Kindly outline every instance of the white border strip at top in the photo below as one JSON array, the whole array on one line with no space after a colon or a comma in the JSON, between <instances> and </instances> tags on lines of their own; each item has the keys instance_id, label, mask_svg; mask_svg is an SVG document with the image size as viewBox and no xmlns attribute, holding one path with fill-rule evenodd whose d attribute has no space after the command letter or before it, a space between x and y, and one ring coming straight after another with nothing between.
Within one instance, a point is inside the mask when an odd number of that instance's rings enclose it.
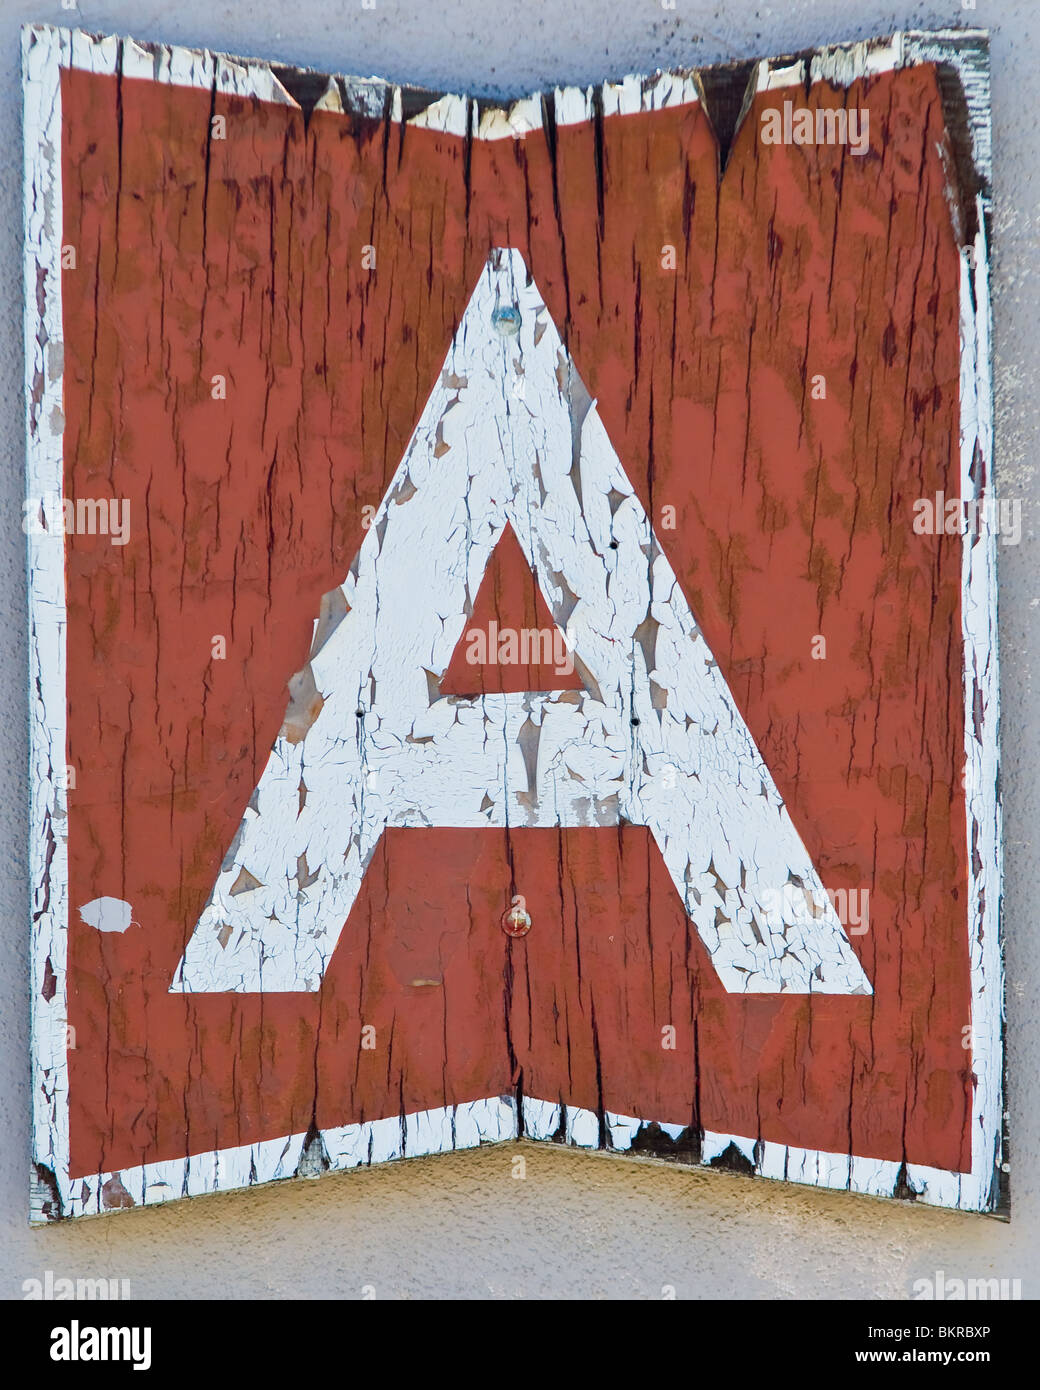
<instances>
[{"instance_id":1,"label":"white border strip at top","mask_svg":"<svg viewBox=\"0 0 1040 1390\"><path fill-rule=\"evenodd\" d=\"M302 1134L79 1178L69 1177L66 944L68 913L66 754L66 609L63 538L45 533L29 537L30 650L33 1129L32 1221L91 1214L287 1178L526 1136L594 1149L599 1143L599 1117L578 1108L525 1098L522 1118L513 1100L494 1097L455 1107L323 1131L309 1140ZM756 1175L880 1196L910 1189L922 1203L983 1212L996 1208L1001 1167L1003 990L1001 933L1001 824L997 795L998 713L995 537L985 532L965 538L963 568L968 844L971 879L971 981L976 1088L969 1174L791 1147L747 1137L708 1133L698 1136L701 1165L711 1165L734 1149ZM25 26L22 35L25 118L25 315L28 496L63 496L63 358L60 254L62 230L60 69L71 67L296 104L268 65L180 47L150 46L45 26ZM980 203L981 232L973 252L962 250L961 496L984 498L992 485L992 404L985 224ZM971 34L903 34L886 42L830 47L813 59L812 75L845 84L874 71L926 60L927 44L981 39ZM482 139L517 137L541 123L541 96L476 114L476 102L431 96L431 103L411 124L458 132ZM603 116L696 103L698 81L690 71L602 84L598 104ZM387 109L399 120L403 105L402 89L375 79L342 79L349 101L377 116ZM596 88L559 88L551 95L557 125L586 121L596 114ZM629 1116L605 1116L610 1147L623 1152L632 1146L642 1122ZM973 132L981 174L988 176L989 135L984 96L975 104ZM976 486L970 469L977 445L985 464ZM327 109L343 108L338 90L331 89L321 103ZM676 1141L685 1131L663 1124L661 1130ZM774 71L791 71L790 60L778 60Z\"/></svg>"}]
</instances>

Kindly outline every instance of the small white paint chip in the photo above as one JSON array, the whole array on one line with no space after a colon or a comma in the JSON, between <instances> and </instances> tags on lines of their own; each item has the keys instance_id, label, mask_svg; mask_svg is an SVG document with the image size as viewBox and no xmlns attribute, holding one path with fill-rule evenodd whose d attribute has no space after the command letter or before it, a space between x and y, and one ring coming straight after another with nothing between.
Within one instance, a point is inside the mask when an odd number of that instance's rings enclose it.
<instances>
[{"instance_id":1,"label":"small white paint chip","mask_svg":"<svg viewBox=\"0 0 1040 1390\"><path fill-rule=\"evenodd\" d=\"M514 102L508 109L494 108L485 111L480 120L476 137L486 140L509 138L519 138L542 127L541 102L537 95Z\"/></svg>"},{"instance_id":2,"label":"small white paint chip","mask_svg":"<svg viewBox=\"0 0 1040 1390\"><path fill-rule=\"evenodd\" d=\"M338 84L334 78L330 77L325 90L322 96L315 105L315 110L327 111L340 114L344 114L344 107Z\"/></svg>"},{"instance_id":3,"label":"small white paint chip","mask_svg":"<svg viewBox=\"0 0 1040 1390\"><path fill-rule=\"evenodd\" d=\"M446 94L413 117L407 124L417 128L423 128L463 137L472 132L469 117L469 103L466 97L451 94ZM475 108L471 124L475 126Z\"/></svg>"},{"instance_id":4,"label":"small white paint chip","mask_svg":"<svg viewBox=\"0 0 1040 1390\"><path fill-rule=\"evenodd\" d=\"M556 88L553 97L555 121L557 126L580 124L592 118L593 112L593 87L582 88L572 87Z\"/></svg>"},{"instance_id":5,"label":"small white paint chip","mask_svg":"<svg viewBox=\"0 0 1040 1390\"><path fill-rule=\"evenodd\" d=\"M103 932L123 933L132 925L139 925L133 922L131 905L126 901L107 896L94 899L79 908L80 917L85 924Z\"/></svg>"},{"instance_id":6,"label":"small white paint chip","mask_svg":"<svg viewBox=\"0 0 1040 1390\"><path fill-rule=\"evenodd\" d=\"M758 63L756 78L756 91L760 92L781 89L787 87L805 85L805 63L800 60L785 66L773 66L771 60L763 60Z\"/></svg>"}]
</instances>

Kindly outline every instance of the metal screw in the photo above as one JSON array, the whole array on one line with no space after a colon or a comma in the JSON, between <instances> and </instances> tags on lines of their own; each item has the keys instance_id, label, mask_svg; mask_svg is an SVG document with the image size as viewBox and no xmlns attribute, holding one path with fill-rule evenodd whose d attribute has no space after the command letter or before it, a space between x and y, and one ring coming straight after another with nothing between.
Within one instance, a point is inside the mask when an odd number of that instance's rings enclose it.
<instances>
[{"instance_id":1,"label":"metal screw","mask_svg":"<svg viewBox=\"0 0 1040 1390\"><path fill-rule=\"evenodd\" d=\"M512 905L503 915L501 922L502 928L509 937L525 937L532 927L532 919L526 908L526 899L521 895L515 895L512 900Z\"/></svg>"}]
</instances>

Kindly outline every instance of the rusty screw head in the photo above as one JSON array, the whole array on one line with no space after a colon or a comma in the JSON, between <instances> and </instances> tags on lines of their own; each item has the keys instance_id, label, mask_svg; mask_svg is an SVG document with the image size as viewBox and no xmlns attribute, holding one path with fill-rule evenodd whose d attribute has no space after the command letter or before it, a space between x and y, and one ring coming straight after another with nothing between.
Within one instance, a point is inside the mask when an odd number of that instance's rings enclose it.
<instances>
[{"instance_id":1,"label":"rusty screw head","mask_svg":"<svg viewBox=\"0 0 1040 1390\"><path fill-rule=\"evenodd\" d=\"M526 936L531 929L532 921L530 914L526 911L526 901L522 895L516 895L512 900L512 905L503 915L501 922L502 928L507 935L514 938Z\"/></svg>"}]
</instances>

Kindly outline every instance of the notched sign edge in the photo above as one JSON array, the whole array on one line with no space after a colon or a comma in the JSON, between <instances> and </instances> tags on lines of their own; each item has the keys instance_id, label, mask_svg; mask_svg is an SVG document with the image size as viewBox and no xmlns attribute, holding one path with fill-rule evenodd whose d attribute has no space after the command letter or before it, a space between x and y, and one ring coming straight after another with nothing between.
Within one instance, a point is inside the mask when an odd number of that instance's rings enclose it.
<instances>
[{"instance_id":1,"label":"notched sign edge","mask_svg":"<svg viewBox=\"0 0 1040 1390\"><path fill-rule=\"evenodd\" d=\"M566 1146L628 1153L634 1160L733 1169L805 1184L1009 1217L1003 1062L1003 965L995 537L965 540L963 593L969 864L972 844L981 845L980 870L972 870L972 992L988 1009L980 1078L972 1129L973 1173L959 1174L901 1163L801 1150L755 1138L681 1131L533 1100L520 1118L500 1097L341 1130L301 1134L77 1180L69 1179L66 1040L67 796L59 771L65 760L64 568L56 551L30 534L31 872L34 1132L30 1222L41 1223L335 1169L495 1142L561 1137ZM531 129L702 101L717 132L721 159L748 106L752 86L818 79L841 85L899 67L935 63L949 132L962 217L962 497L981 499L989 493L993 461L988 255L991 188L988 37L983 30L910 31L862 43L837 45L757 63L661 72L585 88L567 87L508 103L439 94L376 79L333 77L274 63L29 24L22 29L25 150L25 381L28 495L62 494L62 371L53 369L62 341L61 296L60 69L70 67L240 94L299 107L306 115L323 108L487 139L516 137ZM593 1128L611 1137L606 1150L582 1141ZM745 88L735 120L732 113L741 80Z\"/></svg>"}]
</instances>

